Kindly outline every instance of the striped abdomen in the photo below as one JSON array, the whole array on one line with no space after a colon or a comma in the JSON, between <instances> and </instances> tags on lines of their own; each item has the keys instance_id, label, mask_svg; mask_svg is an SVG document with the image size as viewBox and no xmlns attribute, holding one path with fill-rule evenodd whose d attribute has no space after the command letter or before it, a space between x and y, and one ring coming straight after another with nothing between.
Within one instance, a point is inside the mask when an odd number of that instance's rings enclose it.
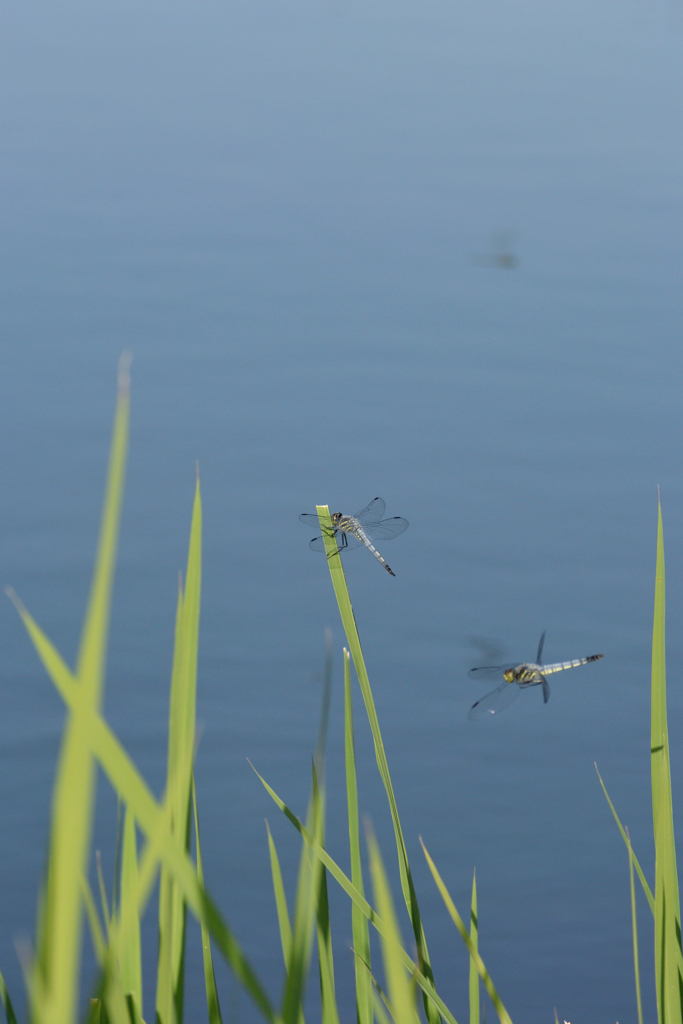
<instances>
[{"instance_id":1,"label":"striped abdomen","mask_svg":"<svg viewBox=\"0 0 683 1024\"><path fill-rule=\"evenodd\" d=\"M604 655L598 654L578 659L547 665L539 666L539 670L544 676L550 674L575 667L578 667L591 662L601 659Z\"/></svg>"},{"instance_id":2,"label":"striped abdomen","mask_svg":"<svg viewBox=\"0 0 683 1024\"><path fill-rule=\"evenodd\" d=\"M583 658L557 663L542 665L527 663L518 666L511 671L509 681L523 685L541 684L545 676L564 670L580 666L603 658L603 653Z\"/></svg>"},{"instance_id":3,"label":"striped abdomen","mask_svg":"<svg viewBox=\"0 0 683 1024\"><path fill-rule=\"evenodd\" d=\"M383 566L390 575L395 576L395 574L378 551L371 542L361 527L357 526L353 531L360 541L367 547Z\"/></svg>"}]
</instances>

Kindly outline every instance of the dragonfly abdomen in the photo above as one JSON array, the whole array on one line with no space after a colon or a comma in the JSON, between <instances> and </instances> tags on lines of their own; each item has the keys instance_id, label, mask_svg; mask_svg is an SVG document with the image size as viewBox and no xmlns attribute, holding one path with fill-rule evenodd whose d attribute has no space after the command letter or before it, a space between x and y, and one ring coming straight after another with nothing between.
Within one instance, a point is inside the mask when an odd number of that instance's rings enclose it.
<instances>
[{"instance_id":1,"label":"dragonfly abdomen","mask_svg":"<svg viewBox=\"0 0 683 1024\"><path fill-rule=\"evenodd\" d=\"M545 675L584 665L602 658L604 654L598 654L564 662L541 666L540 669L544 675Z\"/></svg>"},{"instance_id":2,"label":"dragonfly abdomen","mask_svg":"<svg viewBox=\"0 0 683 1024\"><path fill-rule=\"evenodd\" d=\"M354 532L361 541L367 547L383 566L390 575L395 576L395 574L378 551L370 541L362 528L359 525Z\"/></svg>"}]
</instances>

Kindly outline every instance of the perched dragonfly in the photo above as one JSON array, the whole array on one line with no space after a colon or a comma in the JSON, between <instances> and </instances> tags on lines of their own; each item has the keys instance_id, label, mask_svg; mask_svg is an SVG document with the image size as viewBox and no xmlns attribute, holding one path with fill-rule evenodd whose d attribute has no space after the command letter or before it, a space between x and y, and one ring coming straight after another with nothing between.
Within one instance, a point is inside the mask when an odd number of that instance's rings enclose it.
<instances>
[{"instance_id":1,"label":"perched dragonfly","mask_svg":"<svg viewBox=\"0 0 683 1024\"><path fill-rule=\"evenodd\" d=\"M338 512L332 515L333 533L339 553L365 545L389 573L396 576L372 542L388 541L403 533L409 526L407 519L396 517L381 520L385 510L385 501L378 496L352 517ZM298 518L304 525L320 530L319 515L303 513ZM313 551L325 553L324 536L317 536L308 544Z\"/></svg>"},{"instance_id":2,"label":"perched dragonfly","mask_svg":"<svg viewBox=\"0 0 683 1024\"><path fill-rule=\"evenodd\" d=\"M524 663L516 665L484 666L471 669L469 674L473 677L502 673L504 681L495 689L479 700L473 705L468 714L469 719L475 720L487 714L493 714L501 711L514 701L522 689L542 685L544 703L549 702L550 690L546 675L579 666L601 659L604 654L598 654L568 661L542 665L542 655L545 636L545 630L539 642L535 663Z\"/></svg>"}]
</instances>

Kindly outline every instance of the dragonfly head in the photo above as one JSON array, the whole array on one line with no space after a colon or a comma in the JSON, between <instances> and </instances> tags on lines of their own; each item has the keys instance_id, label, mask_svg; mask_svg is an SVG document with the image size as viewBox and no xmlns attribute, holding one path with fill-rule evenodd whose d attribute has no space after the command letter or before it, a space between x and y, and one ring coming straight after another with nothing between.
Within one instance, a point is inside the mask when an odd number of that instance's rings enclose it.
<instances>
[{"instance_id":1,"label":"dragonfly head","mask_svg":"<svg viewBox=\"0 0 683 1024\"><path fill-rule=\"evenodd\" d=\"M514 670L515 669L511 668L506 670L503 674L503 676L506 682L511 683L514 681Z\"/></svg>"},{"instance_id":2,"label":"dragonfly head","mask_svg":"<svg viewBox=\"0 0 683 1024\"><path fill-rule=\"evenodd\" d=\"M332 514L331 518L333 523L336 525L342 519L342 515L344 515L340 512L335 512L337 513Z\"/></svg>"}]
</instances>

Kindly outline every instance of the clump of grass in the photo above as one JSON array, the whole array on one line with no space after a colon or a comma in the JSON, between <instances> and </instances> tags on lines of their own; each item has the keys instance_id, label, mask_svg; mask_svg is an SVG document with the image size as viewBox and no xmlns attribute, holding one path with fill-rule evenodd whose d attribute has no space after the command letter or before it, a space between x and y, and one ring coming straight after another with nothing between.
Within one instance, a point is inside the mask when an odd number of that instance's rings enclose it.
<instances>
[{"instance_id":1,"label":"clump of grass","mask_svg":"<svg viewBox=\"0 0 683 1024\"><path fill-rule=\"evenodd\" d=\"M299 873L291 918L272 834L267 836L285 972L281 1000L275 1006L205 886L193 770L201 577L202 510L199 478L196 483L186 570L178 590L171 685L166 783L162 800L157 800L102 715L109 623L127 451L130 398L129 360L124 356L119 369L119 386L101 526L92 582L75 669L71 669L16 595L9 592L43 665L66 706L67 712L54 784L45 881L39 897L35 949L26 955L25 974L31 1020L36 1024L71 1024L78 1019L84 918L87 923L98 964L98 976L85 1014L88 1024L143 1024L141 920L158 877L159 881L158 936L154 1014L158 1024L182 1024L187 912L194 914L201 926L208 1021L220 1024L222 1017L214 973L212 947L222 956L265 1019L273 1024L303 1024L307 982L315 949L317 956L323 1024L339 1024L327 879L335 880L350 897L355 965L357 1024L393 1019L398 1024L414 1024L418 1020L417 993L420 989L428 1024L458 1024L436 990L405 843L371 689L341 562L332 556L331 523L327 506L317 509L328 547L328 562L348 645L344 652L346 778L351 874L348 878L325 848L324 748L332 655L328 645L326 693L305 823L290 810L263 779L265 788L302 837ZM391 811L403 894L418 950L416 962L404 947L378 845L370 832L367 837L374 906L366 899L362 863L352 704L351 659L355 669L373 735L377 762ZM112 784L121 806L115 891L108 895L97 861L98 896L87 881L93 860L92 839L98 766ZM473 893L470 933L466 931L428 854L430 868L471 954L470 1023L479 1018L479 976L492 996L501 1021L510 1022L477 950L476 889ZM370 926L379 933L385 992L375 976L370 954ZM8 1024L17 1022L13 1005L0 973L0 996Z\"/></svg>"}]
</instances>

